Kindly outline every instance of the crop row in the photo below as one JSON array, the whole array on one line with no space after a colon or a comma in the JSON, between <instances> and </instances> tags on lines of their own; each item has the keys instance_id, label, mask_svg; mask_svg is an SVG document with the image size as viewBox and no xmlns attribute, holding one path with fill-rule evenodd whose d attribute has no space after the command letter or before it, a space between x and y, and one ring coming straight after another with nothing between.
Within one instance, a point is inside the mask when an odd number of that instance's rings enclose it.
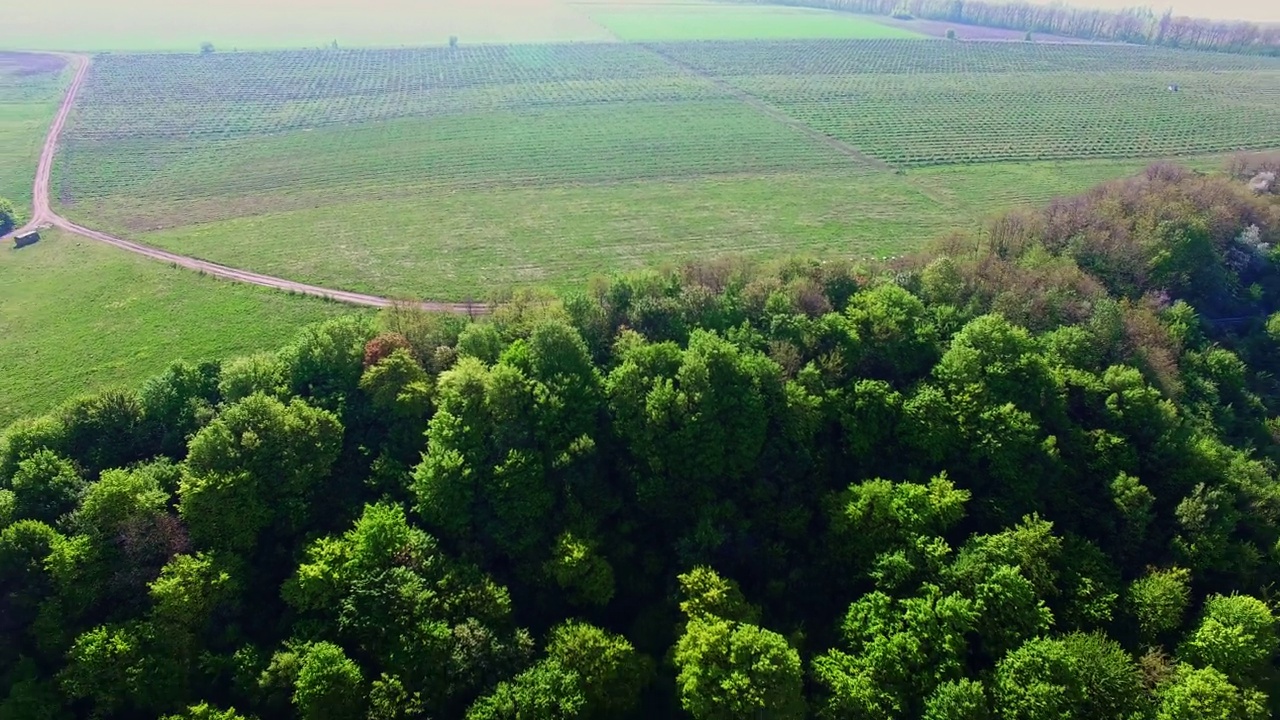
<instances>
[{"instance_id":1,"label":"crop row","mask_svg":"<svg viewBox=\"0 0 1280 720\"><path fill-rule=\"evenodd\" d=\"M927 75L902 83L881 76L823 79L736 78L735 83L817 130L847 142L880 159L899 165L1079 157L1144 157L1280 146L1280 117L1272 110L1280 99L1280 73L1186 74L1179 92L1173 93L1145 73L1118 73L1103 75L1019 75L977 79Z\"/></svg>"},{"instance_id":2,"label":"crop row","mask_svg":"<svg viewBox=\"0 0 1280 720\"><path fill-rule=\"evenodd\" d=\"M1172 94L1161 76L1151 73L1126 71L1069 74L1015 73L963 76L932 74L904 78L893 74L832 76L746 75L723 78L727 82L767 102L780 103L799 101L832 103L855 114L868 103L960 99L980 96L984 102L1006 100L1019 103L1031 109L1045 105L1074 104L1083 99L1158 99L1168 111L1177 112L1217 102L1236 100L1266 104L1280 99L1280 69L1272 71L1197 73L1185 72L1178 77L1179 91Z\"/></svg>"},{"instance_id":3,"label":"crop row","mask_svg":"<svg viewBox=\"0 0 1280 720\"><path fill-rule=\"evenodd\" d=\"M173 98L176 91L214 100L237 100L261 94L287 99L319 99L357 95L393 94L494 84L641 78L672 75L671 65L642 47L622 44L551 44L520 46L480 46L454 49L428 48L401 50L339 50L237 53L198 55L106 55L96 58L85 96L92 101L126 95L143 101Z\"/></svg>"},{"instance_id":4,"label":"crop row","mask_svg":"<svg viewBox=\"0 0 1280 720\"><path fill-rule=\"evenodd\" d=\"M654 44L652 49L708 75L721 76L761 74L810 76L904 74L996 74L1014 72L1071 73L1092 72L1141 71L1168 74L1172 80L1181 72L1280 70L1280 58L1202 53L1147 47L1091 44L1013 43L900 40L807 40L803 41L753 42L740 41Z\"/></svg>"},{"instance_id":5,"label":"crop row","mask_svg":"<svg viewBox=\"0 0 1280 720\"><path fill-rule=\"evenodd\" d=\"M703 78L686 74L630 80L545 82L465 88L445 88L429 92L292 99L259 96L238 100L200 101L198 112L192 112L192 103L177 99L140 105L116 102L81 106L68 133L74 138L100 140L145 137L170 138L219 138L273 134L294 130L321 128L334 125L358 124L407 117L426 117L547 108L562 108L645 102L679 102L724 99L732 97L726 90Z\"/></svg>"},{"instance_id":6,"label":"crop row","mask_svg":"<svg viewBox=\"0 0 1280 720\"><path fill-rule=\"evenodd\" d=\"M796 171L846 167L853 161L735 101L715 101L702 103L656 103L492 114L423 120L413 118L378 124L342 127L265 138L165 141L153 139L106 141L79 140L66 144L59 166L59 186L63 199L92 201L112 197L167 199L235 196L282 190L369 185L404 186L515 184L545 184Z\"/></svg>"}]
</instances>

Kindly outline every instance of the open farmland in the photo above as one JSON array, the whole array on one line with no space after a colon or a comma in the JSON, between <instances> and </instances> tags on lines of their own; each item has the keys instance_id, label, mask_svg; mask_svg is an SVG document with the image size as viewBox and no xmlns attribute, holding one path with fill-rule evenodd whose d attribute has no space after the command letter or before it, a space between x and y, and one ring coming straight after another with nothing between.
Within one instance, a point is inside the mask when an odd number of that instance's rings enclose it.
<instances>
[{"instance_id":1,"label":"open farmland","mask_svg":"<svg viewBox=\"0 0 1280 720\"><path fill-rule=\"evenodd\" d=\"M715 252L782 254L798 251L890 252L918 245L943 228L980 220L986 213L1028 200L1010 162L1054 161L1044 194L1073 192L1099 179L1098 166L1129 173L1148 160L1280 146L1280 118L1271 110L1280 96L1280 61L1116 46L890 40L811 40L800 41L625 43L194 55L110 55L97 58L61 147L54 188L64 212L78 220L211 260L345 289L440 299L482 297L497 284L574 282L592 273ZM966 171L920 175L927 166L972 168ZM966 176L982 177L983 191L966 194ZM1080 161L1108 161L1081 174L1070 170Z\"/></svg>"},{"instance_id":2,"label":"open farmland","mask_svg":"<svg viewBox=\"0 0 1280 720\"><path fill-rule=\"evenodd\" d=\"M1183 52L1130 46L933 42L926 53L917 41L811 42L680 44L660 45L660 52L706 76L718 77L819 130L896 166L1023 160L1070 159L1093 157L1158 157L1280 146L1280 116L1273 111L1280 101L1280 60Z\"/></svg>"}]
</instances>

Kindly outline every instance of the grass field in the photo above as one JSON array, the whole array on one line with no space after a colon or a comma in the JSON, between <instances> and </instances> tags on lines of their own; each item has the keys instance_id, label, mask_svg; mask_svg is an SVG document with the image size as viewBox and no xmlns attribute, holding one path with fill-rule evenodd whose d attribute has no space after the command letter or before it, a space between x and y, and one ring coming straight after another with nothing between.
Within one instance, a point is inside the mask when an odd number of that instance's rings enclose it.
<instances>
[{"instance_id":1,"label":"grass field","mask_svg":"<svg viewBox=\"0 0 1280 720\"><path fill-rule=\"evenodd\" d=\"M633 5L591 6L586 11L591 19L625 41L718 40L753 40L819 38L845 38L868 39L891 38L919 38L924 36L909 30L888 26L866 17L820 10L774 6L728 5L691 3L656 6Z\"/></svg>"},{"instance_id":2,"label":"grass field","mask_svg":"<svg viewBox=\"0 0 1280 720\"><path fill-rule=\"evenodd\" d=\"M481 299L494 287L513 285L573 286L594 274L679 262L701 256L730 253L764 258L806 253L859 258L899 253L953 229L977 228L989 214L1010 206L1038 204L1141 169L1145 160L946 166L906 174L820 171L803 173L562 186L473 189L445 193L402 191L404 197L388 201L372 195L338 206L322 205L137 234L142 240L173 250L289 277L356 290L417 297ZM1193 159L1192 164L1209 170L1222 167L1223 158Z\"/></svg>"},{"instance_id":3,"label":"grass field","mask_svg":"<svg viewBox=\"0 0 1280 720\"><path fill-rule=\"evenodd\" d=\"M223 359L260 349L273 349L290 340L300 326L341 313L356 312L349 307L248 286L225 283L150 261L73 236L48 231L39 244L19 251L0 249L0 368L0 427L21 416L42 412L72 396L111 386L135 386L176 359Z\"/></svg>"},{"instance_id":4,"label":"grass field","mask_svg":"<svg viewBox=\"0 0 1280 720\"><path fill-rule=\"evenodd\" d=\"M63 61L57 57L0 53L0 196L12 200L25 216L30 210L32 184L43 138L58 106L67 78Z\"/></svg>"}]
</instances>

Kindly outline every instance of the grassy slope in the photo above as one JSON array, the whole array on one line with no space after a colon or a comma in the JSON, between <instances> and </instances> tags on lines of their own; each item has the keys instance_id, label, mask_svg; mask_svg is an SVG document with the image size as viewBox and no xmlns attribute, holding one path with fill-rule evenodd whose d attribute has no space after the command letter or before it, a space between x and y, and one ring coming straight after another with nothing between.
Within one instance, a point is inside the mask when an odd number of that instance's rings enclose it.
<instances>
[{"instance_id":1,"label":"grassy slope","mask_svg":"<svg viewBox=\"0 0 1280 720\"><path fill-rule=\"evenodd\" d=\"M134 386L176 359L218 359L284 344L301 325L352 310L346 307L252 287L224 283L147 260L73 236L49 232L39 244L20 251L0 249L0 411L0 427L21 416L42 412L72 396L114 385Z\"/></svg>"},{"instance_id":2,"label":"grassy slope","mask_svg":"<svg viewBox=\"0 0 1280 720\"><path fill-rule=\"evenodd\" d=\"M421 193L401 189L394 200L370 200L233 219L142 234L143 240L177 251L292 278L358 290L441 299L482 298L497 285L526 284L572 285L593 274L720 253L772 256L818 252L864 257L913 249L946 230L974 227L993 212L1015 205L1037 203L1142 169L1148 160L1127 160L944 167L913 171L908 174L816 172L767 176L636 182L554 188L517 188ZM1203 158L1189 163L1204 168L1221 167L1221 158Z\"/></svg>"},{"instance_id":3,"label":"grassy slope","mask_svg":"<svg viewBox=\"0 0 1280 720\"><path fill-rule=\"evenodd\" d=\"M657 8L604 6L589 11L591 19L607 28L621 39L628 41L833 38L859 39L908 38L924 37L915 32L878 23L872 19L829 11L769 6L700 5L673 5Z\"/></svg>"}]
</instances>

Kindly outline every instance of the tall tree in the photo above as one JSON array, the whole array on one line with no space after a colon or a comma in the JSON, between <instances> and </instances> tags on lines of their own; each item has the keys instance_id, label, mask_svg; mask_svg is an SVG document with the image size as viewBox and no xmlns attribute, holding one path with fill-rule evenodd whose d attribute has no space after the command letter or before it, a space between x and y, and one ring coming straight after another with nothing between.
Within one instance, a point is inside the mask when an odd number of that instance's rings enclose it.
<instances>
[{"instance_id":1,"label":"tall tree","mask_svg":"<svg viewBox=\"0 0 1280 720\"><path fill-rule=\"evenodd\" d=\"M287 539L306 527L310 500L322 489L340 448L342 427L333 415L296 399L288 405L259 394L232 405L191 440L180 488L178 510L190 528L193 541L200 547L244 553L255 548L263 531L273 527L279 539Z\"/></svg>"},{"instance_id":2,"label":"tall tree","mask_svg":"<svg viewBox=\"0 0 1280 720\"><path fill-rule=\"evenodd\" d=\"M479 691L501 679L528 654L528 638L514 627L508 593L477 569L447 557L428 534L408 524L403 509L388 504L368 505L354 527L339 537L320 538L311 544L301 565L282 590L286 600L297 612L327 628L330 640L358 650L376 672L395 676L408 693L420 693L431 711L444 713L472 700Z\"/></svg>"},{"instance_id":3,"label":"tall tree","mask_svg":"<svg viewBox=\"0 0 1280 720\"><path fill-rule=\"evenodd\" d=\"M581 688L583 707L580 716L588 720L626 717L637 709L641 693L650 681L652 672L651 663L637 652L627 639L582 622L571 621L552 629L547 645L547 656L567 670L576 673Z\"/></svg>"},{"instance_id":4,"label":"tall tree","mask_svg":"<svg viewBox=\"0 0 1280 720\"><path fill-rule=\"evenodd\" d=\"M1040 638L1031 640L1002 659L996 667L993 690L996 709L1000 717L1012 720L1042 720L1070 717L1085 720L1107 720L1130 717L1141 709L1143 700L1141 678L1136 663L1117 643L1098 634L1073 634L1060 638Z\"/></svg>"},{"instance_id":5,"label":"tall tree","mask_svg":"<svg viewBox=\"0 0 1280 720\"><path fill-rule=\"evenodd\" d=\"M14 498L13 516L17 519L29 519L54 524L65 514L74 509L85 486L85 482L71 462L47 450L42 450L19 463L17 471L10 482Z\"/></svg>"},{"instance_id":6,"label":"tall tree","mask_svg":"<svg viewBox=\"0 0 1280 720\"><path fill-rule=\"evenodd\" d=\"M1273 673L1273 660L1277 651L1276 619L1272 610L1267 604L1253 597L1242 595L1215 595L1206 601L1199 626L1187 637L1179 648L1179 654L1199 667L1213 667L1222 672L1234 683L1252 686Z\"/></svg>"}]
</instances>

